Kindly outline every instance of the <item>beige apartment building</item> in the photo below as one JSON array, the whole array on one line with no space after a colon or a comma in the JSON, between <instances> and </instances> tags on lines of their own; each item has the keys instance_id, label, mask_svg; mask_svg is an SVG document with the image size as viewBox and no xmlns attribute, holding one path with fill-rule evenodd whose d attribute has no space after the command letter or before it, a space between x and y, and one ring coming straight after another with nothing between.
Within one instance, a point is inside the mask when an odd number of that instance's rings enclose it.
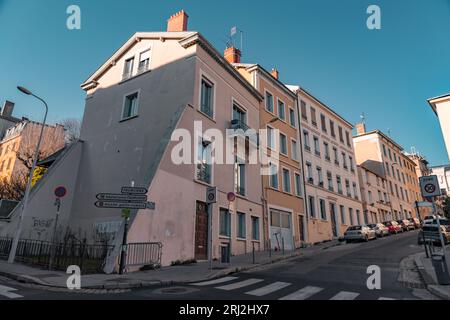
<instances>
[{"instance_id":1,"label":"beige apartment building","mask_svg":"<svg viewBox=\"0 0 450 320\"><path fill-rule=\"evenodd\" d=\"M301 172L301 162L298 124L297 95L279 81L279 72L274 69L270 72L257 64L243 64L238 60L232 60L240 54L226 54L234 63L235 68L264 96L264 102L260 104L260 129L267 129L267 154L271 154L271 150L276 150L278 161L277 173L272 175L262 175L262 185L264 212L264 231L272 249L278 250L284 248L288 250L298 247L307 241L306 236L306 219L304 207L303 180ZM226 52L232 50L238 50L233 48L228 48ZM274 133L279 130L279 136Z\"/></svg>"},{"instance_id":2,"label":"beige apartment building","mask_svg":"<svg viewBox=\"0 0 450 320\"><path fill-rule=\"evenodd\" d=\"M366 132L365 124L357 124L357 134L353 138L357 164L363 172L358 175L363 178L361 182L365 192L364 205L368 210L380 209L380 206L374 208L371 204L375 204L376 201L385 201L384 190L389 194L387 198L389 207L387 214L383 215L378 215L378 219L383 218L382 220L395 220L409 218L418 216L415 206L415 202L420 200L419 182L417 177L415 163L408 156L403 153L403 147L398 144L392 139L378 130ZM367 187L366 171L376 174L375 175L386 186L381 190L377 189L375 194L373 189ZM369 199L368 191L372 191L372 199ZM379 191L381 191L381 198Z\"/></svg>"},{"instance_id":3,"label":"beige apartment building","mask_svg":"<svg viewBox=\"0 0 450 320\"><path fill-rule=\"evenodd\" d=\"M364 223L362 213L359 182L356 169L355 156L352 141L352 132L353 126L329 107L302 88L294 86L288 86L297 94L301 121L301 137L303 148L306 196L308 242L315 243L329 240L340 237L349 226Z\"/></svg>"}]
</instances>

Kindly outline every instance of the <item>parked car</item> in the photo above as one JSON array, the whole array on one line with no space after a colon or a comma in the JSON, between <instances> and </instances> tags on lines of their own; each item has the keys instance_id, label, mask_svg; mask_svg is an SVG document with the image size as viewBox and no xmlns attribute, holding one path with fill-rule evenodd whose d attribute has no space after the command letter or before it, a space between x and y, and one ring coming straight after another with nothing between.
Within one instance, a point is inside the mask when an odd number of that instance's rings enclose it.
<instances>
[{"instance_id":1,"label":"parked car","mask_svg":"<svg viewBox=\"0 0 450 320\"><path fill-rule=\"evenodd\" d=\"M369 227L374 230L375 230L377 236L380 237L384 237L389 235L390 234L389 230L386 226L381 223L376 223L378 224L369 224L368 227Z\"/></svg>"},{"instance_id":2,"label":"parked car","mask_svg":"<svg viewBox=\"0 0 450 320\"><path fill-rule=\"evenodd\" d=\"M401 226L404 231L408 231L413 230L415 229L414 225L408 220L404 219L405 220L398 220L397 223Z\"/></svg>"},{"instance_id":3,"label":"parked car","mask_svg":"<svg viewBox=\"0 0 450 320\"><path fill-rule=\"evenodd\" d=\"M344 237L345 241L349 242L358 241L364 241L368 242L368 241L373 239L377 239L376 231L372 229L367 226L358 225L358 226L350 226L344 234Z\"/></svg>"},{"instance_id":4,"label":"parked car","mask_svg":"<svg viewBox=\"0 0 450 320\"><path fill-rule=\"evenodd\" d=\"M395 221L388 221L383 223L389 230L389 231L391 234L395 234L402 233L403 232L403 228Z\"/></svg>"},{"instance_id":5,"label":"parked car","mask_svg":"<svg viewBox=\"0 0 450 320\"><path fill-rule=\"evenodd\" d=\"M424 223L431 222L437 218L435 217L439 217L440 219L444 218L442 216L430 215L428 217L427 215L424 219Z\"/></svg>"},{"instance_id":6,"label":"parked car","mask_svg":"<svg viewBox=\"0 0 450 320\"><path fill-rule=\"evenodd\" d=\"M413 225L414 223L415 229L420 229L422 225L421 221L419 219L415 218L410 218L409 220Z\"/></svg>"},{"instance_id":7,"label":"parked car","mask_svg":"<svg viewBox=\"0 0 450 320\"><path fill-rule=\"evenodd\" d=\"M439 219L440 224L445 228L447 232L450 232L450 220L448 219L446 219L442 218L444 219ZM424 224L424 226L431 225L437 225L437 220L427 220Z\"/></svg>"},{"instance_id":8,"label":"parked car","mask_svg":"<svg viewBox=\"0 0 450 320\"><path fill-rule=\"evenodd\" d=\"M420 231L418 235L418 244L423 246L424 242L424 233L426 233L428 239L427 240L435 245L440 246L441 242L440 237L438 232L438 228L437 224L425 224ZM441 225L441 229L443 238L445 245L449 244L450 242L450 230L446 227L448 226Z\"/></svg>"}]
</instances>

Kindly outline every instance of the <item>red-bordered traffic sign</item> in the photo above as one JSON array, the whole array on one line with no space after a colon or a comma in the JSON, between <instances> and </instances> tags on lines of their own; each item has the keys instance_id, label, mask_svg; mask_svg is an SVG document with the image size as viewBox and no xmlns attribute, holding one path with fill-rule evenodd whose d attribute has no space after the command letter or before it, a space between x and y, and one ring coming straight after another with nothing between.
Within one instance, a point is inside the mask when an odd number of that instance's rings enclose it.
<instances>
[{"instance_id":1,"label":"red-bordered traffic sign","mask_svg":"<svg viewBox=\"0 0 450 320\"><path fill-rule=\"evenodd\" d=\"M54 193L57 198L61 198L65 197L67 193L67 189L63 186L58 186L54 191Z\"/></svg>"},{"instance_id":2,"label":"red-bordered traffic sign","mask_svg":"<svg viewBox=\"0 0 450 320\"><path fill-rule=\"evenodd\" d=\"M235 201L236 197L236 196L233 192L229 192L227 195L227 197L228 201L232 202Z\"/></svg>"}]
</instances>

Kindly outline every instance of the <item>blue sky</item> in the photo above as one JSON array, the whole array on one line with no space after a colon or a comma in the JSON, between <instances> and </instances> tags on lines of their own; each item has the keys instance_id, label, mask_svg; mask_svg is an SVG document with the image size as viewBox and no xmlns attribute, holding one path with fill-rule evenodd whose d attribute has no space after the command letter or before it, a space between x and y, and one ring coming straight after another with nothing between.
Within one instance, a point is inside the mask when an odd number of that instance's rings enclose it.
<instances>
[{"instance_id":1,"label":"blue sky","mask_svg":"<svg viewBox=\"0 0 450 320\"><path fill-rule=\"evenodd\" d=\"M390 130L392 137L409 151L413 145L434 165L447 163L448 159L438 121L426 102L428 98L450 92L450 0L369 0L308 0L276 1L269 3L253 0L234 2L222 2L207 0L175 1L163 0L132 0L122 1L100 0L0 0L0 101L7 99L16 102L15 115L41 120L43 111L38 102L17 92L15 86L23 84L46 99L50 106L49 120L55 122L71 117L82 118L84 106L84 94L79 85L136 31L152 31L165 30L167 18L173 13L184 8L190 16L189 29L202 32L221 52L232 26L237 25L244 33L243 62L257 62L269 69L276 66L280 72L280 79L286 83L301 85L330 106L350 122L356 123L364 111L368 129ZM366 9L371 4L380 5L382 14L382 29L374 32L366 28ZM71 30L66 29L66 7L75 3L81 7L82 30Z\"/></svg>"}]
</instances>

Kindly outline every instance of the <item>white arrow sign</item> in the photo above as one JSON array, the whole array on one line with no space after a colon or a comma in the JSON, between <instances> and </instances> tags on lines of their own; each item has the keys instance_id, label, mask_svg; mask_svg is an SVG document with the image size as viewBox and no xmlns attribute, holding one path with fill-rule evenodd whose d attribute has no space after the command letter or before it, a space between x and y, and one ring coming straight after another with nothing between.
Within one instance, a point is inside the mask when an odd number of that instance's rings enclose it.
<instances>
[{"instance_id":1,"label":"white arrow sign","mask_svg":"<svg viewBox=\"0 0 450 320\"><path fill-rule=\"evenodd\" d=\"M13 291L17 291L17 289L12 288L0 285L0 295L8 298L13 299L23 298L23 296L10 292Z\"/></svg>"}]
</instances>

